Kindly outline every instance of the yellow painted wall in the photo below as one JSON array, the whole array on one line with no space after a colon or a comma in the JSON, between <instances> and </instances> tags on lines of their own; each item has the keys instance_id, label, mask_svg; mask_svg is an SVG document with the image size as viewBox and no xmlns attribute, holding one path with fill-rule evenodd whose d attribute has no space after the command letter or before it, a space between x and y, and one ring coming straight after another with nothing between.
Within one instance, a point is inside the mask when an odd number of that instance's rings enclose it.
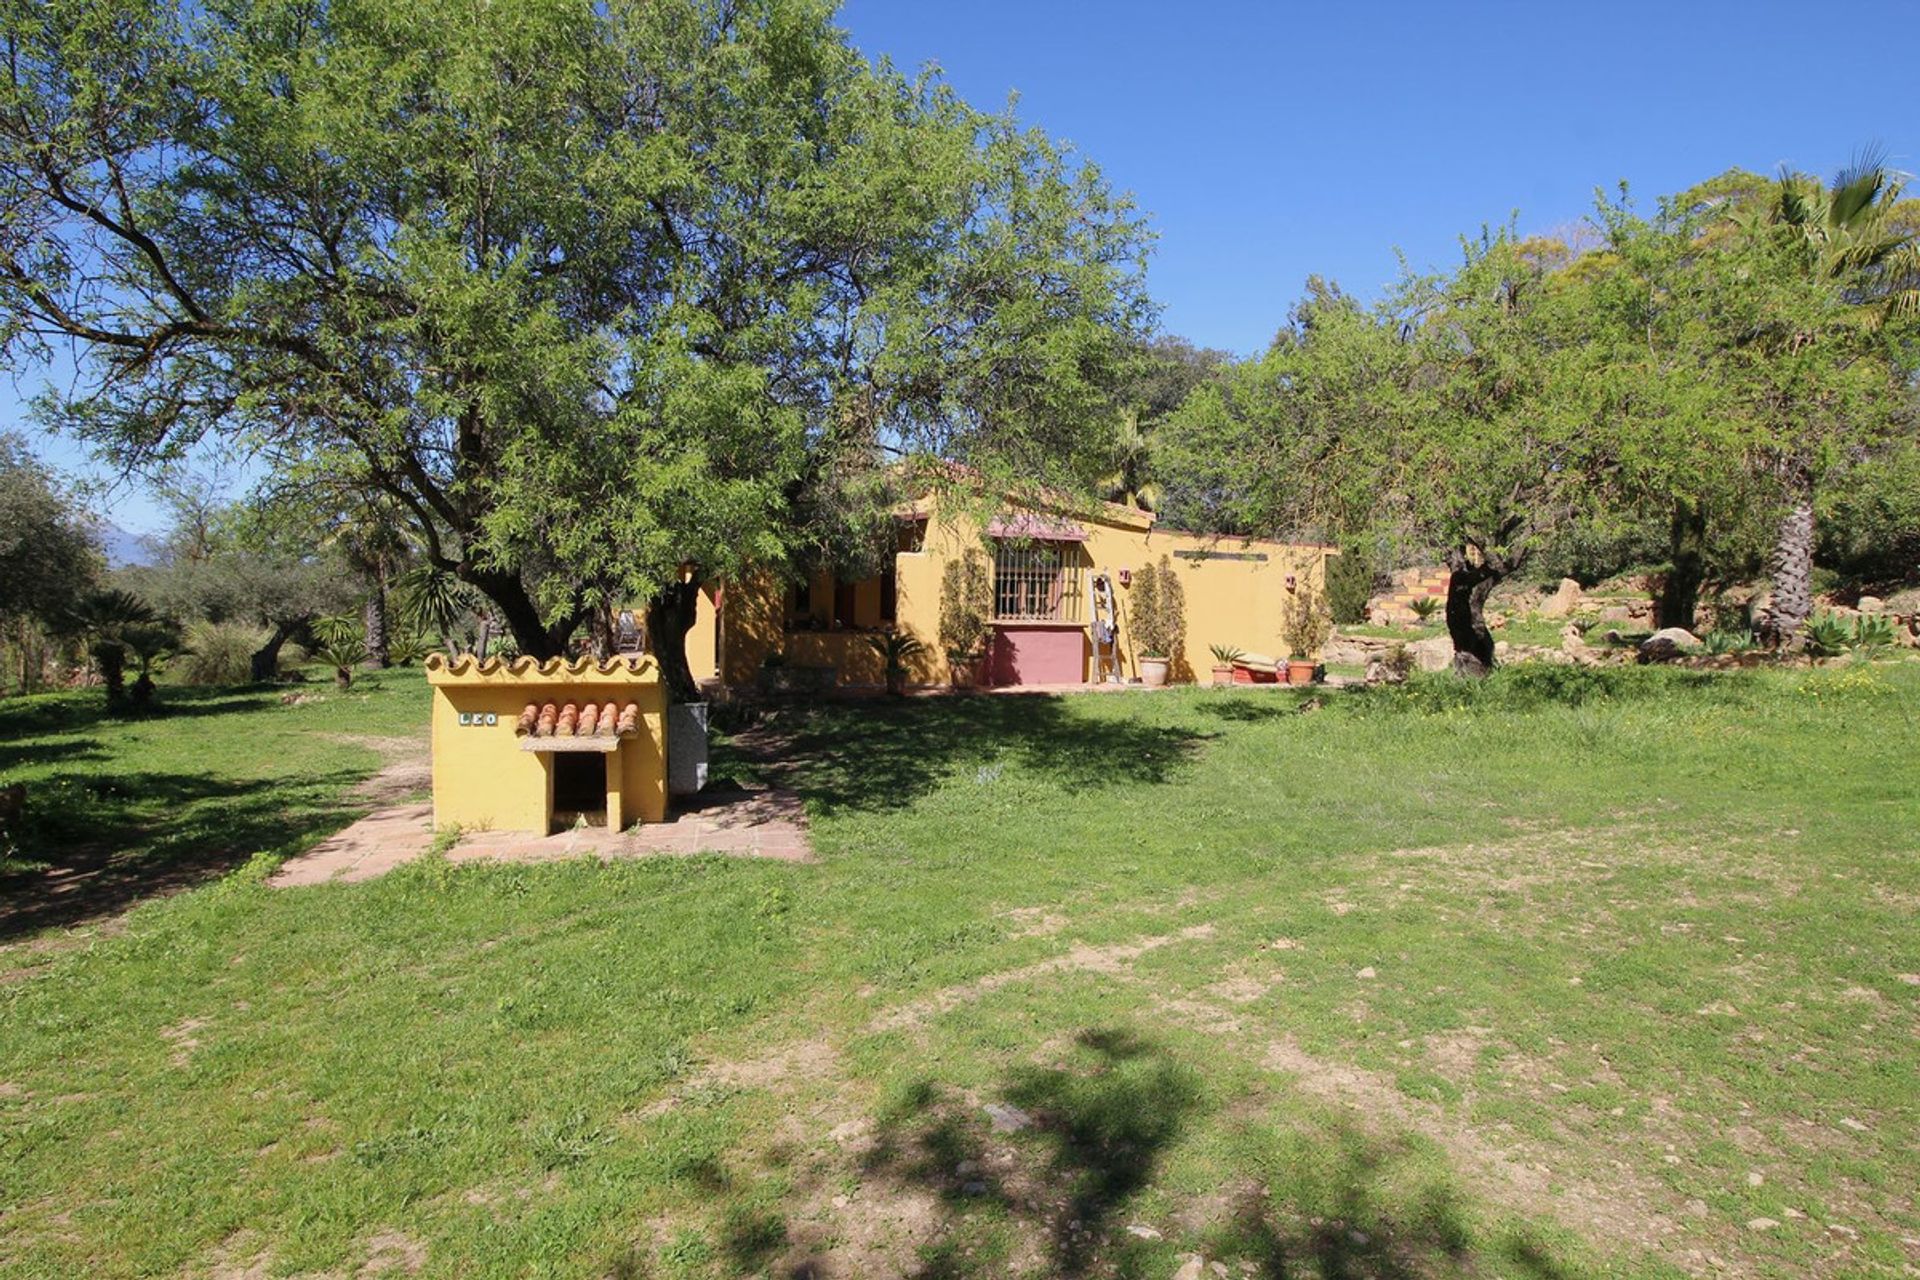
<instances>
[{"instance_id":1,"label":"yellow painted wall","mask_svg":"<svg viewBox=\"0 0 1920 1280\"><path fill-rule=\"evenodd\" d=\"M1287 647L1281 622L1289 575L1296 588L1324 589L1327 547L1205 536L1153 529L1146 514L1108 507L1092 517L1082 514L1064 516L1087 532L1081 592L1086 622L1092 620L1091 573L1106 572L1114 577L1121 615L1120 649L1125 676L1138 675L1127 618L1132 589L1117 586L1120 569L1138 570L1166 555L1186 594L1187 643L1175 666L1175 679L1204 679L1212 663L1209 645L1228 645L1284 659ZM722 616L713 618L711 601L703 598L701 627L718 626L721 657L716 674L730 687L752 687L769 652L781 652L790 666L836 666L843 686L880 686L884 664L862 631L787 629L785 588L768 575L727 585ZM931 502L920 505L932 515L922 551L896 555L897 628L920 639L926 651L910 665L914 684L946 684L952 678L937 639L944 567L971 546L992 557L982 542L978 523L958 512L947 517ZM871 627L879 622L878 580L868 581L856 601L856 622ZM832 618L832 575L819 575L813 586L813 614L824 621ZM1226 558L1218 553L1267 556L1265 561ZM1084 646L1090 673L1093 648L1089 637ZM1213 553L1199 558L1179 556L1181 551ZM701 673L690 639L689 653Z\"/></svg>"},{"instance_id":2,"label":"yellow painted wall","mask_svg":"<svg viewBox=\"0 0 1920 1280\"><path fill-rule=\"evenodd\" d=\"M546 832L551 805L552 779L550 754L523 750L515 726L525 704L549 701L637 702L641 708L641 729L609 755L609 824L617 828L638 821L663 821L667 809L665 692L653 659L535 663L530 659L476 661L468 657L450 661L437 653L426 660L428 682L433 688L431 723L434 828ZM494 725L460 726L457 718L461 712L496 715Z\"/></svg>"}]
</instances>

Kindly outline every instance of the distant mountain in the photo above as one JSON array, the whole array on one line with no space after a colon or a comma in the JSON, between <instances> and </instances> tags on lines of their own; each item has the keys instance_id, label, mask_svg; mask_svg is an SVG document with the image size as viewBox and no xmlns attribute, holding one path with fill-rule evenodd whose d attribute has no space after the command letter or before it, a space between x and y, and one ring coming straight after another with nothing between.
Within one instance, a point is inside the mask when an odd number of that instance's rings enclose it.
<instances>
[{"instance_id":1,"label":"distant mountain","mask_svg":"<svg viewBox=\"0 0 1920 1280\"><path fill-rule=\"evenodd\" d=\"M109 521L103 521L100 526L101 543L110 569L150 565L155 562L156 556L145 538L127 531Z\"/></svg>"}]
</instances>

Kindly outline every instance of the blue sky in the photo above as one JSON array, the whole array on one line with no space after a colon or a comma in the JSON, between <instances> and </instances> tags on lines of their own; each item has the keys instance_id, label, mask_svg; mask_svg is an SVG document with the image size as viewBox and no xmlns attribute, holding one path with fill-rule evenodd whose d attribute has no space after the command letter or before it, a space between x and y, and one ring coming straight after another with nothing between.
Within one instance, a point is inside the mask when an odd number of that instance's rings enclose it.
<instances>
[{"instance_id":1,"label":"blue sky","mask_svg":"<svg viewBox=\"0 0 1920 1280\"><path fill-rule=\"evenodd\" d=\"M1516 215L1523 231L1551 230L1575 221L1590 207L1593 189L1627 179L1645 201L1735 165L1769 172L1784 164L1828 174L1860 146L1879 143L1897 169L1920 171L1920 124L1907 65L1920 33L1920 3L1848 3L1829 12L1772 2L1577 5L1534 3L1076 3L1054 0L848 0L840 19L864 53L911 67L934 61L969 101L996 108L1017 91L1021 118L1073 143L1149 213L1161 237L1149 275L1167 330L1244 354L1263 347L1312 272L1371 297L1396 274L1396 248L1420 268L1451 262L1459 235ZM115 521L139 532L152 527L158 514L136 490L102 503ZM72 447L49 441L46 456L73 470L83 461ZM0 420L24 424L10 387L0 385Z\"/></svg>"}]
</instances>

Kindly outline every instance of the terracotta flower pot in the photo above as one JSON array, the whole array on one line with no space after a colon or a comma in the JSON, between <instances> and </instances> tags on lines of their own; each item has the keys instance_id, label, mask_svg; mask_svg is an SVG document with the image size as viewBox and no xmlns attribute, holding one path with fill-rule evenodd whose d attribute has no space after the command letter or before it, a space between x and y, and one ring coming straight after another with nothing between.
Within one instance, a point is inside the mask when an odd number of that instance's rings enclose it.
<instances>
[{"instance_id":1,"label":"terracotta flower pot","mask_svg":"<svg viewBox=\"0 0 1920 1280\"><path fill-rule=\"evenodd\" d=\"M1287 682L1292 685L1310 685L1314 683L1317 664L1310 660L1301 660L1289 659L1287 663Z\"/></svg>"},{"instance_id":2,"label":"terracotta flower pot","mask_svg":"<svg viewBox=\"0 0 1920 1280\"><path fill-rule=\"evenodd\" d=\"M1225 686L1233 683L1235 674L1233 666L1229 664L1219 664L1211 668L1212 682L1215 686Z\"/></svg>"},{"instance_id":3,"label":"terracotta flower pot","mask_svg":"<svg viewBox=\"0 0 1920 1280\"><path fill-rule=\"evenodd\" d=\"M1146 687L1153 688L1164 687L1168 682L1171 660L1161 657L1143 657L1138 660L1142 681Z\"/></svg>"}]
</instances>

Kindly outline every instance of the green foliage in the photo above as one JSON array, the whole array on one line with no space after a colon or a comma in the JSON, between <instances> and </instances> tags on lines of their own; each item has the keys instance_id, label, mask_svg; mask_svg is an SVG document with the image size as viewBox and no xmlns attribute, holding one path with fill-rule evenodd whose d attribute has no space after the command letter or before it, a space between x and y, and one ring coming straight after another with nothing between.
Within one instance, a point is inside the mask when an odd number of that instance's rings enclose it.
<instances>
[{"instance_id":1,"label":"green foliage","mask_svg":"<svg viewBox=\"0 0 1920 1280\"><path fill-rule=\"evenodd\" d=\"M1209 650L1216 663L1222 666L1229 666L1241 660L1245 655L1245 651L1238 646L1229 644L1211 644Z\"/></svg>"},{"instance_id":2,"label":"green foliage","mask_svg":"<svg viewBox=\"0 0 1920 1280\"><path fill-rule=\"evenodd\" d=\"M0 662L6 667L0 689L15 676L24 692L39 684L48 659L73 655L71 639L63 634L62 622L82 595L96 585L103 564L96 537L79 511L79 502L35 459L19 434L0 429Z\"/></svg>"},{"instance_id":3,"label":"green foliage","mask_svg":"<svg viewBox=\"0 0 1920 1280\"><path fill-rule=\"evenodd\" d=\"M1409 609L1421 624L1427 624L1435 613L1439 612L1443 604L1441 598L1428 595L1414 597L1409 603Z\"/></svg>"},{"instance_id":4,"label":"green foliage","mask_svg":"<svg viewBox=\"0 0 1920 1280\"><path fill-rule=\"evenodd\" d=\"M251 680L251 656L266 643L267 632L244 623L208 621L190 623L185 632L179 676L185 684L196 686L224 686L244 684Z\"/></svg>"},{"instance_id":5,"label":"green foliage","mask_svg":"<svg viewBox=\"0 0 1920 1280\"><path fill-rule=\"evenodd\" d=\"M865 637L868 643L884 660L886 670L890 675L907 671L907 661L925 652L925 646L919 639L905 632L889 631L882 634Z\"/></svg>"},{"instance_id":6,"label":"green foliage","mask_svg":"<svg viewBox=\"0 0 1920 1280\"><path fill-rule=\"evenodd\" d=\"M1157 565L1149 563L1136 572L1127 607L1136 658L1178 659L1184 652L1186 623L1183 585L1174 570L1169 557L1163 555Z\"/></svg>"},{"instance_id":7,"label":"green foliage","mask_svg":"<svg viewBox=\"0 0 1920 1280\"><path fill-rule=\"evenodd\" d=\"M1325 571L1327 599L1334 623L1344 625L1361 624L1367 622L1367 605L1375 589L1378 573L1372 546L1365 542L1351 542L1342 547L1341 554L1327 558Z\"/></svg>"},{"instance_id":8,"label":"green foliage","mask_svg":"<svg viewBox=\"0 0 1920 1280\"><path fill-rule=\"evenodd\" d=\"M969 546L957 557L948 561L943 570L940 603L939 642L949 662L958 667L973 663L983 657L990 630L990 617L993 606L991 567L981 550Z\"/></svg>"}]
</instances>

